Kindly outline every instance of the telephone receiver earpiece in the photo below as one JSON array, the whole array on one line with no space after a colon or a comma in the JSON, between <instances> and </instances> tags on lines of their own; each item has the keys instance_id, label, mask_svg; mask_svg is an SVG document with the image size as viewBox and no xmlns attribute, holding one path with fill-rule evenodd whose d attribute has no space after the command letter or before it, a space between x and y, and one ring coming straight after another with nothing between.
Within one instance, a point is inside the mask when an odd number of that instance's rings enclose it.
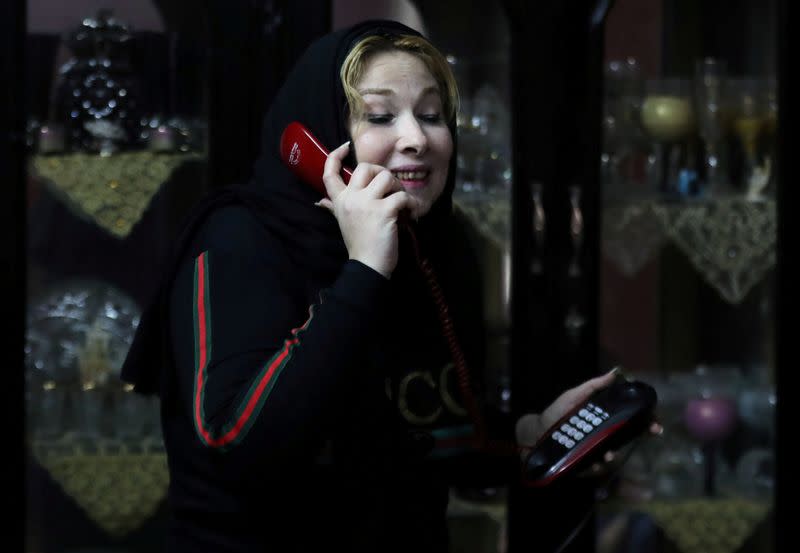
<instances>
[{"instance_id":1,"label":"telephone receiver earpiece","mask_svg":"<svg viewBox=\"0 0 800 553\"><path fill-rule=\"evenodd\" d=\"M284 130L280 139L280 156L285 165L301 179L322 195L327 197L327 192L323 180L324 166L329 152L303 124L295 121L290 123ZM342 176L344 183L348 184L352 174L352 169L342 166Z\"/></svg>"},{"instance_id":2,"label":"telephone receiver earpiece","mask_svg":"<svg viewBox=\"0 0 800 553\"><path fill-rule=\"evenodd\" d=\"M297 176L309 185L323 196L327 197L327 191L323 180L324 166L327 158L330 153L312 133L302 124L296 121L288 124L280 137L280 155L283 162ZM344 183L348 184L353 172L350 168L343 166L341 173ZM398 220L401 225L408 226L411 222L411 218L408 213L402 211Z\"/></svg>"}]
</instances>

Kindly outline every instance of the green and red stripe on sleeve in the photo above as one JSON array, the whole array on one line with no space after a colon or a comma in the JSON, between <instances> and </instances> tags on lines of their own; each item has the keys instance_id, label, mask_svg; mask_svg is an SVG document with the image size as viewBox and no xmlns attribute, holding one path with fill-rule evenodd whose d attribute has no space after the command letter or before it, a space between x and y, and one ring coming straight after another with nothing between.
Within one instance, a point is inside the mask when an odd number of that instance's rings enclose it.
<instances>
[{"instance_id":1,"label":"green and red stripe on sleeve","mask_svg":"<svg viewBox=\"0 0 800 553\"><path fill-rule=\"evenodd\" d=\"M212 339L208 251L204 251L195 260L193 305L195 345L195 374L193 394L193 419L196 432L201 441L207 446L224 450L234 445L242 440L254 422L284 368L291 358L294 350L300 343L302 333L309 325L314 315L314 306L309 307L309 317L303 325L291 331L291 337L285 340L283 347L263 366L229 420L219 428L211 428L206 419L204 411L204 399L208 378L208 367L212 353Z\"/></svg>"}]
</instances>

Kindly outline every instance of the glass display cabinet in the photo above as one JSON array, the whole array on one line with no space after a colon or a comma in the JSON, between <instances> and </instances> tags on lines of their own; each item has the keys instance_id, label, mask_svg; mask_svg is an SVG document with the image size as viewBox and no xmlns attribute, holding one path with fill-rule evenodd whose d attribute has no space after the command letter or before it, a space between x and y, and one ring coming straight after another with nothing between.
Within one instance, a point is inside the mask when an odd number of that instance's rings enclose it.
<instances>
[{"instance_id":1,"label":"glass display cabinet","mask_svg":"<svg viewBox=\"0 0 800 553\"><path fill-rule=\"evenodd\" d=\"M486 285L488 399L515 413L541 409L562 389L615 366L655 387L660 397L658 416L666 430L661 438L644 439L622 452L625 462L607 481L535 491L518 488L454 490L454 524L466 538L458 542L463 551L734 552L780 550L776 529L778 379L781 370L778 349L780 242L780 201L787 171L781 160L782 89L786 62L781 52L783 2L646 1L457 3L416 2L429 35L448 50L463 92L459 134L460 157L456 207L472 230ZM480 519L493 537L475 540Z\"/></svg>"},{"instance_id":2,"label":"glass display cabinet","mask_svg":"<svg viewBox=\"0 0 800 553\"><path fill-rule=\"evenodd\" d=\"M54 15L42 1L28 3L26 127L27 169L27 288L25 354L27 485L26 547L28 551L60 551L72 547L147 542L149 532L158 531L158 516L168 484L165 455L161 443L156 400L143 398L119 380L118 374L144 305L155 285L151 270L159 265L182 209L209 189L208 160L207 68L203 46L169 27L155 3L119 4L117 11L100 7L65 5Z\"/></svg>"},{"instance_id":3,"label":"glass display cabinet","mask_svg":"<svg viewBox=\"0 0 800 553\"><path fill-rule=\"evenodd\" d=\"M776 281L779 236L778 205L782 184L779 166L777 122L781 119L778 2L695 3L676 1L663 3L653 22L661 27L660 41L652 42L622 30L642 16L643 6L619 2L608 14L605 36L599 247L600 266L598 342L635 376L653 384L660 396L659 414L666 430L662 439L646 441L630 456L601 515L608 531L626 523L629 529L614 536L615 547L634 547L647 531L650 543L678 551L777 551L775 532L777 368L776 355L776 302L780 302Z\"/></svg>"},{"instance_id":4,"label":"glass display cabinet","mask_svg":"<svg viewBox=\"0 0 800 553\"><path fill-rule=\"evenodd\" d=\"M260 144L262 114L293 61L309 41L331 27L328 2L316 2L314 22L301 20L301 7L280 6L272 2L191 3L154 1L57 3L44 0L15 0L8 26L18 54L14 67L25 66L24 79L16 88L20 118L14 137L23 176L12 179L20 188L25 211L14 243L24 244L18 275L24 275L23 379L25 476L24 525L25 551L153 551L162 548L168 475L155 398L144 398L119 381L119 371L143 309L157 285L157 274L185 211L211 189L247 179Z\"/></svg>"}]
</instances>

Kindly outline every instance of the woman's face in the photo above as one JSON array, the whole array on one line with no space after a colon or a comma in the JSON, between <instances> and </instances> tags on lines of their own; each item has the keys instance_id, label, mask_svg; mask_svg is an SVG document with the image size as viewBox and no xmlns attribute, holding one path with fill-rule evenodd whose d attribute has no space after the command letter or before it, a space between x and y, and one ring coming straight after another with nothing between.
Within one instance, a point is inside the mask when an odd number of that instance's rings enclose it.
<instances>
[{"instance_id":1,"label":"woman's face","mask_svg":"<svg viewBox=\"0 0 800 553\"><path fill-rule=\"evenodd\" d=\"M357 161L380 165L388 169L398 178L405 190L420 202L412 215L415 219L426 214L444 189L453 148L452 138L446 123L439 91L435 79L421 60L408 52L394 51L375 54L368 60L363 78L356 86L364 101L363 114L350 120L350 131Z\"/></svg>"}]
</instances>

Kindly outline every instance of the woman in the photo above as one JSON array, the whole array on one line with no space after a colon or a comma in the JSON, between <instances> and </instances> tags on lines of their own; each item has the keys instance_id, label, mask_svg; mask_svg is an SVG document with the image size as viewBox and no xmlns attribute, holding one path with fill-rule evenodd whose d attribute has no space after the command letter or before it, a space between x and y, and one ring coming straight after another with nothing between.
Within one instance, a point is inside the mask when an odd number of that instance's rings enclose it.
<instances>
[{"instance_id":1,"label":"woman","mask_svg":"<svg viewBox=\"0 0 800 553\"><path fill-rule=\"evenodd\" d=\"M409 234L401 232L398 220L412 220L420 248L437 270L465 357L475 367L482 360L478 268L451 217L457 99L455 82L443 56L413 30L394 22L372 21L325 36L310 47L287 79L265 119L262 154L249 185L228 188L198 207L179 242L159 298L144 316L122 374L143 393L161 393L163 431L171 475L169 551L317 551L321 550L446 552L447 548L446 511L449 485L466 475L516 476L514 455L488 455L470 446L477 428L468 408L469 398L459 393L457 372ZM325 166L326 199L298 180L278 158L278 139L290 121L304 122L324 144L336 145ZM481 415L497 438L532 444L545 426L613 377L606 374L565 393L541 415L530 414L514 424L485 409ZM356 167L347 187L339 174L343 165Z\"/></svg>"}]
</instances>

